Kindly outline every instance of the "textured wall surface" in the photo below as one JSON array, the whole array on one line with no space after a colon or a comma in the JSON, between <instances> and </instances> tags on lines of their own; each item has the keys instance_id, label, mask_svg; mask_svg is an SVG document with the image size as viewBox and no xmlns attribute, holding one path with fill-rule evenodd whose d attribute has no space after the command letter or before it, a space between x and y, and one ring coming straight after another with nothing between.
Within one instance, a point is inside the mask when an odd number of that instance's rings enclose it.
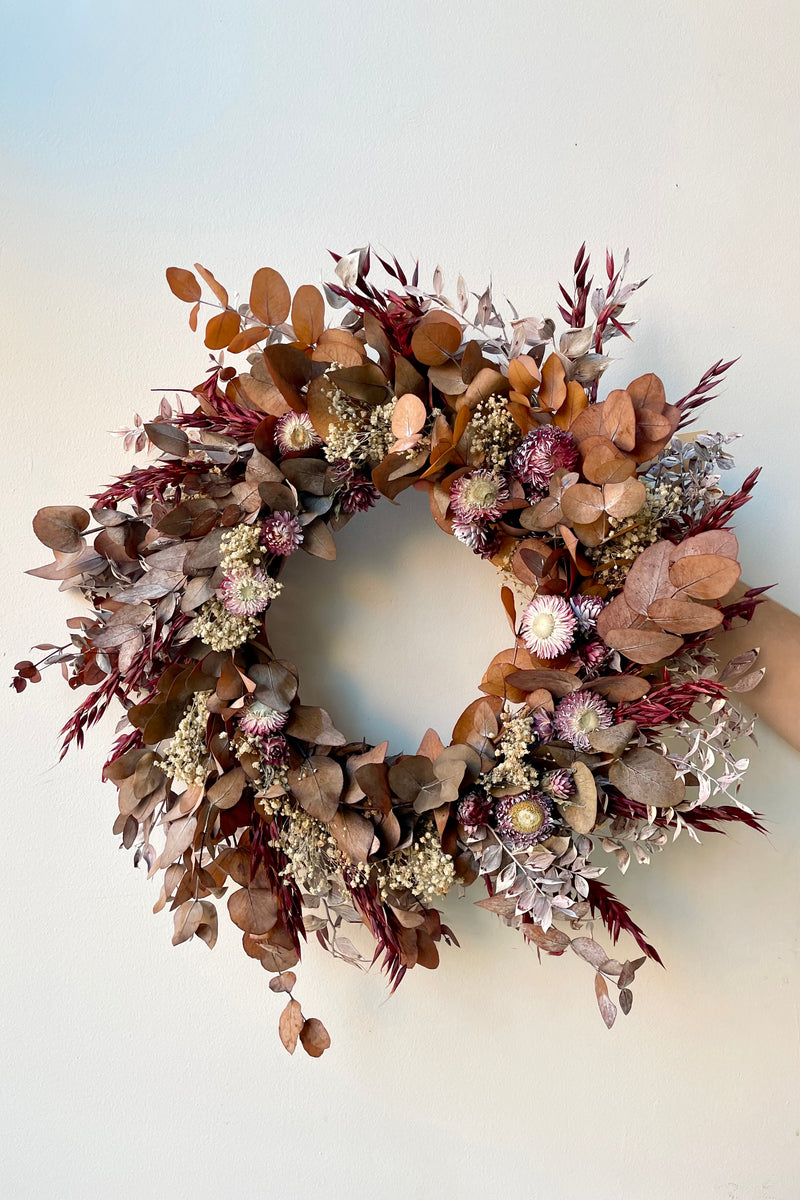
<instances>
[{"instance_id":1,"label":"textured wall surface","mask_svg":"<svg viewBox=\"0 0 800 1200\"><path fill-rule=\"evenodd\" d=\"M197 382L207 354L162 280L165 266L200 261L244 291L256 266L279 266L293 285L328 277L325 251L373 243L482 288L488 277L525 312L550 314L583 238L597 255L630 245L634 271L653 276L632 306L641 323L606 378L611 387L653 368L679 397L717 357L743 356L707 419L711 429L739 430L736 479L761 461L768 468L739 528L747 579L779 583L777 598L798 608L796 383L800 366L797 53L800 13L793 2L761 4L539 0L474 3L142 2L2 3L2 429L9 488L3 497L2 678L35 641L57 641L76 602L21 571L47 559L29 527L39 505L80 501L127 462L108 434L171 388ZM334 1045L320 1062L286 1056L274 1033L280 1004L227 927L212 954L199 941L172 950L170 917L149 915L157 893L115 847L115 793L98 779L113 722L58 768L57 735L74 698L54 675L21 697L2 689L3 870L0 1192L9 1199L261 1196L424 1200L443 1195L531 1200L795 1200L800 1184L798 757L764 730L747 785L747 798L769 817L771 834L677 844L618 883L669 967L642 972L632 1015L607 1033L595 1010L589 971L575 958L537 963L534 953L466 899L445 906L462 942L433 974L415 970L396 995L312 948L301 972L304 1009L325 1019ZM278 636L304 669L304 694L330 706L344 728L412 750L427 724L447 731L505 637L492 570L436 531L415 494L345 530L338 565L301 560L288 575L305 594Z\"/></svg>"}]
</instances>

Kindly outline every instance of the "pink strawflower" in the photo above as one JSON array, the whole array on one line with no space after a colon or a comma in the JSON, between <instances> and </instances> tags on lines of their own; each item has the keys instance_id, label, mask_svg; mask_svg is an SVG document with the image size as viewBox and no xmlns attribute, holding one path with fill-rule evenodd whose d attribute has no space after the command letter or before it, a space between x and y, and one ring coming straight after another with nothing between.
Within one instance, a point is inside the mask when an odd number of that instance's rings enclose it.
<instances>
[{"instance_id":1,"label":"pink strawflower","mask_svg":"<svg viewBox=\"0 0 800 1200\"><path fill-rule=\"evenodd\" d=\"M545 744L551 741L554 736L554 728L551 714L546 709L538 708L532 714L532 719L534 728L539 744Z\"/></svg>"},{"instance_id":2,"label":"pink strawflower","mask_svg":"<svg viewBox=\"0 0 800 1200\"><path fill-rule=\"evenodd\" d=\"M528 650L540 659L553 659L566 652L572 644L576 626L576 619L568 603L561 596L537 595L528 604L523 613L521 624L521 636Z\"/></svg>"},{"instance_id":3,"label":"pink strawflower","mask_svg":"<svg viewBox=\"0 0 800 1200\"><path fill-rule=\"evenodd\" d=\"M308 414L291 412L280 417L275 426L275 439L276 443L283 454L305 452L322 444L322 440L315 431Z\"/></svg>"},{"instance_id":4,"label":"pink strawflower","mask_svg":"<svg viewBox=\"0 0 800 1200\"><path fill-rule=\"evenodd\" d=\"M467 794L457 806L457 818L460 824L470 831L487 824L492 811L493 803L492 799L482 792L474 791Z\"/></svg>"},{"instance_id":5,"label":"pink strawflower","mask_svg":"<svg viewBox=\"0 0 800 1200\"><path fill-rule=\"evenodd\" d=\"M509 497L507 484L501 477L488 470L481 469L469 472L459 477L450 487L450 505L457 521L468 523L482 523L499 519L502 512L502 505Z\"/></svg>"},{"instance_id":6,"label":"pink strawflower","mask_svg":"<svg viewBox=\"0 0 800 1200\"><path fill-rule=\"evenodd\" d=\"M571 434L552 425L545 425L533 430L525 436L511 455L510 468L516 478L540 491L546 491L555 472L559 468L571 470L575 467L578 457L577 445Z\"/></svg>"},{"instance_id":7,"label":"pink strawflower","mask_svg":"<svg viewBox=\"0 0 800 1200\"><path fill-rule=\"evenodd\" d=\"M498 801L494 811L498 831L502 838L507 841L514 850L527 849L547 839L553 831L552 808L550 800L541 792L527 792L519 795L506 797Z\"/></svg>"},{"instance_id":8,"label":"pink strawflower","mask_svg":"<svg viewBox=\"0 0 800 1200\"><path fill-rule=\"evenodd\" d=\"M303 532L298 518L289 512L279 511L273 513L264 520L261 527L260 540L261 544L272 554L285 557L293 553L301 544L303 540Z\"/></svg>"},{"instance_id":9,"label":"pink strawflower","mask_svg":"<svg viewBox=\"0 0 800 1200\"><path fill-rule=\"evenodd\" d=\"M371 481L362 476L357 476L345 483L340 495L340 503L342 511L348 514L366 511L376 503L380 494L377 489Z\"/></svg>"},{"instance_id":10,"label":"pink strawflower","mask_svg":"<svg viewBox=\"0 0 800 1200\"><path fill-rule=\"evenodd\" d=\"M240 616L249 616L257 614L268 608L276 590L276 583L261 567L250 570L241 570L232 572L226 575L219 589L226 609L233 614Z\"/></svg>"},{"instance_id":11,"label":"pink strawflower","mask_svg":"<svg viewBox=\"0 0 800 1200\"><path fill-rule=\"evenodd\" d=\"M574 779L573 772L567 768L560 768L545 775L542 783L542 787L545 793L557 800L566 800L577 791Z\"/></svg>"},{"instance_id":12,"label":"pink strawflower","mask_svg":"<svg viewBox=\"0 0 800 1200\"><path fill-rule=\"evenodd\" d=\"M499 539L494 530L486 526L462 521L454 520L452 524L452 530L455 537L483 558L489 558L496 553L499 546Z\"/></svg>"},{"instance_id":13,"label":"pink strawflower","mask_svg":"<svg viewBox=\"0 0 800 1200\"><path fill-rule=\"evenodd\" d=\"M259 737L266 737L280 729L287 723L288 713L279 711L255 699L250 699L239 720L239 728L245 733Z\"/></svg>"},{"instance_id":14,"label":"pink strawflower","mask_svg":"<svg viewBox=\"0 0 800 1200\"><path fill-rule=\"evenodd\" d=\"M578 655L584 665L586 677L592 678L600 674L611 656L612 650L599 638L594 638L587 643L578 650Z\"/></svg>"},{"instance_id":15,"label":"pink strawflower","mask_svg":"<svg viewBox=\"0 0 800 1200\"><path fill-rule=\"evenodd\" d=\"M556 707L554 718L555 729L559 738L570 743L574 748L586 751L591 749L588 735L598 729L608 728L612 723L612 710L602 697L591 691L578 691L570 694L563 698Z\"/></svg>"},{"instance_id":16,"label":"pink strawflower","mask_svg":"<svg viewBox=\"0 0 800 1200\"><path fill-rule=\"evenodd\" d=\"M597 619L600 613L606 606L606 602L598 596L592 595L575 595L570 600L570 605L577 621L580 631L587 634L595 632Z\"/></svg>"},{"instance_id":17,"label":"pink strawflower","mask_svg":"<svg viewBox=\"0 0 800 1200\"><path fill-rule=\"evenodd\" d=\"M271 767L286 767L289 762L290 749L285 737L279 734L270 734L264 738L261 748L263 758Z\"/></svg>"}]
</instances>

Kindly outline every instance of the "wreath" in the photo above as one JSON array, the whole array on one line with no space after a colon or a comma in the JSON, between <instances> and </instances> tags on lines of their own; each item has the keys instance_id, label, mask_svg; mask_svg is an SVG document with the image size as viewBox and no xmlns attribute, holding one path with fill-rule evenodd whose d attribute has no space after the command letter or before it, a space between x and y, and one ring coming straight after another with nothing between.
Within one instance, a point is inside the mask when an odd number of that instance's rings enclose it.
<instances>
[{"instance_id":1,"label":"wreath","mask_svg":"<svg viewBox=\"0 0 800 1200\"><path fill-rule=\"evenodd\" d=\"M42 645L43 659L16 664L18 691L57 662L71 687L90 690L63 730L63 754L118 700L125 714L103 772L119 791L115 832L140 866L163 880L155 910L172 910L176 946L194 937L214 946L221 897L248 954L272 974L270 988L288 997L278 1025L283 1045L319 1056L331 1040L319 1019L305 1017L294 993L300 953L310 934L336 957L362 967L370 963L344 931L365 926L393 989L411 967L436 968L441 943L458 944L435 905L453 887L483 886L478 904L518 930L537 952L578 955L591 966L599 1009L607 1025L631 1008L634 973L659 954L601 876L650 859L678 836L722 831L734 821L764 832L758 817L735 797L747 764L734 745L753 731L732 700L760 680L755 649L720 668L710 639L753 614L764 588L730 594L741 573L731 520L750 495L759 471L726 495L719 474L732 466L729 435L683 432L732 364L718 361L674 404L654 373L598 395L610 339L630 337L627 304L638 287L608 253L603 284L593 287L584 246L558 307L567 328L556 341L555 321L500 313L490 287L478 295L459 277L451 300L438 267L429 292L393 258L379 261L390 282L378 287L369 248L337 256L333 282L291 291L277 270L258 269L246 304L236 305L207 268L167 270L169 288L190 307L190 328L210 305L204 338L212 359L205 381L122 433L127 450L160 452L94 496L92 507L43 507L32 526L55 560L30 573L82 591L92 608L70 621L67 645ZM269 606L284 603L281 567L297 550L334 560L336 535L353 517L413 486L428 492L433 521L497 570L512 643L494 657L447 742L429 729L412 755L346 737L323 708L301 702L298 671L269 647ZM590 935L597 918L615 944L622 931L632 936L640 956L620 961ZM247 369L226 365L224 353L246 356Z\"/></svg>"}]
</instances>

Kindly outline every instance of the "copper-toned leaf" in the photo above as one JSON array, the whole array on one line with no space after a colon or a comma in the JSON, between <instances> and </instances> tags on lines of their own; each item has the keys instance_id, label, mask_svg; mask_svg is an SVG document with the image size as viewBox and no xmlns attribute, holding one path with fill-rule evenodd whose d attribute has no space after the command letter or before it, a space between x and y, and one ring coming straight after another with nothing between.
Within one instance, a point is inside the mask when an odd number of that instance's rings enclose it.
<instances>
[{"instance_id":1,"label":"copper-toned leaf","mask_svg":"<svg viewBox=\"0 0 800 1200\"><path fill-rule=\"evenodd\" d=\"M691 554L673 561L669 571L669 578L678 590L698 599L715 599L724 597L737 581L741 573L741 567L735 560L714 554Z\"/></svg>"},{"instance_id":2,"label":"copper-toned leaf","mask_svg":"<svg viewBox=\"0 0 800 1200\"><path fill-rule=\"evenodd\" d=\"M677 598L663 598L653 602L648 608L648 616L668 632L683 636L716 628L722 623L723 615L720 610Z\"/></svg>"},{"instance_id":3,"label":"copper-toned leaf","mask_svg":"<svg viewBox=\"0 0 800 1200\"><path fill-rule=\"evenodd\" d=\"M607 482L602 489L605 511L611 516L617 519L622 519L633 516L640 511L645 503L647 496L645 485L641 480L632 477L625 479L621 482Z\"/></svg>"},{"instance_id":4,"label":"copper-toned leaf","mask_svg":"<svg viewBox=\"0 0 800 1200\"><path fill-rule=\"evenodd\" d=\"M738 559L739 549L737 538L730 529L714 529L690 536L672 548L670 558L672 562L688 555L717 555L725 558Z\"/></svg>"},{"instance_id":5,"label":"copper-toned leaf","mask_svg":"<svg viewBox=\"0 0 800 1200\"><path fill-rule=\"evenodd\" d=\"M267 933L276 923L278 916L278 898L270 889L259 887L244 887L230 895L227 902L229 913L233 922L246 933L257 935Z\"/></svg>"},{"instance_id":6,"label":"copper-toned leaf","mask_svg":"<svg viewBox=\"0 0 800 1200\"><path fill-rule=\"evenodd\" d=\"M281 1014L279 1021L279 1036L284 1046L291 1055L296 1049L297 1042L303 1028L304 1023L300 1003L291 998Z\"/></svg>"},{"instance_id":7,"label":"copper-toned leaf","mask_svg":"<svg viewBox=\"0 0 800 1200\"><path fill-rule=\"evenodd\" d=\"M636 468L635 463L623 454L608 440L603 438L592 439L592 444L584 456L582 468L586 478L599 485L622 482L635 474ZM585 443L590 444L588 438Z\"/></svg>"},{"instance_id":8,"label":"copper-toned leaf","mask_svg":"<svg viewBox=\"0 0 800 1200\"><path fill-rule=\"evenodd\" d=\"M646 548L633 563L627 575L624 588L624 598L628 605L636 612L646 615L650 606L654 600L674 596L677 585L670 579L670 557L674 547L670 542L660 541Z\"/></svg>"},{"instance_id":9,"label":"copper-toned leaf","mask_svg":"<svg viewBox=\"0 0 800 1200\"><path fill-rule=\"evenodd\" d=\"M412 352L418 361L429 366L438 366L443 364L454 356L461 343L462 329L457 319L446 312L436 309L422 317L414 330L411 343Z\"/></svg>"},{"instance_id":10,"label":"copper-toned leaf","mask_svg":"<svg viewBox=\"0 0 800 1200\"><path fill-rule=\"evenodd\" d=\"M611 391L602 405L602 428L606 437L623 451L633 450L636 440L636 420L632 400L627 391L616 389Z\"/></svg>"},{"instance_id":11,"label":"copper-toned leaf","mask_svg":"<svg viewBox=\"0 0 800 1200\"><path fill-rule=\"evenodd\" d=\"M567 385L567 393L566 400L556 413L554 419L554 424L564 430L569 430L572 424L584 409L588 407L589 402L587 393L581 384L575 381L570 381Z\"/></svg>"},{"instance_id":12,"label":"copper-toned leaf","mask_svg":"<svg viewBox=\"0 0 800 1200\"><path fill-rule=\"evenodd\" d=\"M208 790L207 795L208 801L221 810L231 809L240 799L246 780L245 772L241 766L236 766L217 780Z\"/></svg>"},{"instance_id":13,"label":"copper-toned leaf","mask_svg":"<svg viewBox=\"0 0 800 1200\"><path fill-rule=\"evenodd\" d=\"M270 990L276 993L290 993L296 985L296 974L289 970L281 972L269 981Z\"/></svg>"},{"instance_id":14,"label":"copper-toned leaf","mask_svg":"<svg viewBox=\"0 0 800 1200\"><path fill-rule=\"evenodd\" d=\"M213 274L199 263L194 264L195 269L204 281L209 287L221 305L225 308L228 304L228 294L226 290L216 279Z\"/></svg>"},{"instance_id":15,"label":"copper-toned leaf","mask_svg":"<svg viewBox=\"0 0 800 1200\"><path fill-rule=\"evenodd\" d=\"M384 403L389 395L389 386L386 376L377 363L368 360L361 365L332 371L329 376L336 386L352 398L371 406Z\"/></svg>"},{"instance_id":16,"label":"copper-toned leaf","mask_svg":"<svg viewBox=\"0 0 800 1200\"><path fill-rule=\"evenodd\" d=\"M228 309L212 317L207 323L204 344L211 350L225 349L239 332L240 322L239 314L231 310Z\"/></svg>"},{"instance_id":17,"label":"copper-toned leaf","mask_svg":"<svg viewBox=\"0 0 800 1200\"><path fill-rule=\"evenodd\" d=\"M604 729L597 729L587 735L589 741L592 748L600 753L619 757L637 732L637 724L633 721L624 721Z\"/></svg>"},{"instance_id":18,"label":"copper-toned leaf","mask_svg":"<svg viewBox=\"0 0 800 1200\"><path fill-rule=\"evenodd\" d=\"M303 541L300 547L308 554L330 561L335 560L337 555L335 541L326 522L321 518L317 518L305 527Z\"/></svg>"},{"instance_id":19,"label":"copper-toned leaf","mask_svg":"<svg viewBox=\"0 0 800 1200\"><path fill-rule=\"evenodd\" d=\"M560 497L561 508L564 518L571 523L590 524L604 512L604 496L602 491L593 485L577 483L563 490Z\"/></svg>"},{"instance_id":20,"label":"copper-toned leaf","mask_svg":"<svg viewBox=\"0 0 800 1200\"><path fill-rule=\"evenodd\" d=\"M556 354L552 354L544 361L541 371L541 384L538 394L538 399L540 407L554 412L561 408L567 397L567 385L565 368L560 358Z\"/></svg>"},{"instance_id":21,"label":"copper-toned leaf","mask_svg":"<svg viewBox=\"0 0 800 1200\"><path fill-rule=\"evenodd\" d=\"M343 367L357 366L363 362L365 357L365 351L363 345L349 331L336 328L329 328L323 332L319 338L312 356L314 361L331 362L339 363Z\"/></svg>"},{"instance_id":22,"label":"copper-toned leaf","mask_svg":"<svg viewBox=\"0 0 800 1200\"><path fill-rule=\"evenodd\" d=\"M308 814L325 824L331 821L338 808L344 782L342 768L334 759L323 755L314 755L288 772L288 781L291 794Z\"/></svg>"},{"instance_id":23,"label":"copper-toned leaf","mask_svg":"<svg viewBox=\"0 0 800 1200\"><path fill-rule=\"evenodd\" d=\"M305 1021L300 1031L300 1041L305 1051L312 1057L320 1057L331 1044L330 1036L321 1021L316 1018L310 1018Z\"/></svg>"},{"instance_id":24,"label":"copper-toned leaf","mask_svg":"<svg viewBox=\"0 0 800 1200\"><path fill-rule=\"evenodd\" d=\"M33 531L39 541L55 551L66 553L73 553L81 549L84 543L80 533L89 525L90 515L85 509L75 506L46 506L39 510L33 520Z\"/></svg>"},{"instance_id":25,"label":"copper-toned leaf","mask_svg":"<svg viewBox=\"0 0 800 1200\"><path fill-rule=\"evenodd\" d=\"M201 299L201 288L194 274L188 270L175 267L171 267L166 269L166 277L168 285L175 296L185 302L194 303Z\"/></svg>"},{"instance_id":26,"label":"copper-toned leaf","mask_svg":"<svg viewBox=\"0 0 800 1200\"><path fill-rule=\"evenodd\" d=\"M637 422L640 411L645 407L658 413L662 412L665 406L666 398L664 386L659 377L651 373L639 377L630 383L626 389L637 411Z\"/></svg>"},{"instance_id":27,"label":"copper-toned leaf","mask_svg":"<svg viewBox=\"0 0 800 1200\"><path fill-rule=\"evenodd\" d=\"M514 390L526 397L530 397L531 393L540 385L542 376L535 359L529 355L523 354L509 361L508 375L509 383Z\"/></svg>"},{"instance_id":28,"label":"copper-toned leaf","mask_svg":"<svg viewBox=\"0 0 800 1200\"><path fill-rule=\"evenodd\" d=\"M638 676L630 675L614 675L588 681L585 687L598 693L614 703L639 699L645 695L651 689L648 681Z\"/></svg>"},{"instance_id":29,"label":"copper-toned leaf","mask_svg":"<svg viewBox=\"0 0 800 1200\"><path fill-rule=\"evenodd\" d=\"M508 682L526 693L542 688L546 690L553 696L560 698L580 689L581 681L576 674L560 670L543 668L539 669L515 671L508 676Z\"/></svg>"},{"instance_id":30,"label":"copper-toned leaf","mask_svg":"<svg viewBox=\"0 0 800 1200\"><path fill-rule=\"evenodd\" d=\"M470 382L459 404L463 403L470 410L474 409L479 402L494 394L505 394L508 390L508 379L495 367L483 366Z\"/></svg>"},{"instance_id":31,"label":"copper-toned leaf","mask_svg":"<svg viewBox=\"0 0 800 1200\"><path fill-rule=\"evenodd\" d=\"M288 286L280 273L269 267L257 269L252 281L249 300L250 308L256 318L265 325L270 326L278 325L285 321L289 315L291 304L291 296Z\"/></svg>"},{"instance_id":32,"label":"copper-toned leaf","mask_svg":"<svg viewBox=\"0 0 800 1200\"><path fill-rule=\"evenodd\" d=\"M676 776L675 768L664 755L646 747L638 747L628 751L622 758L612 762L608 768L609 781L627 798L644 804L660 807L674 807L685 798L685 786L682 779Z\"/></svg>"},{"instance_id":33,"label":"copper-toned leaf","mask_svg":"<svg viewBox=\"0 0 800 1200\"><path fill-rule=\"evenodd\" d=\"M578 834L589 834L597 821L597 790L592 770L583 762L577 759L572 766L573 777L577 790L576 795L570 798L571 802L563 806L562 811L565 821Z\"/></svg>"},{"instance_id":34,"label":"copper-toned leaf","mask_svg":"<svg viewBox=\"0 0 800 1200\"><path fill-rule=\"evenodd\" d=\"M324 329L325 313L324 301L322 295L314 285L303 285L296 290L291 310L291 322L297 339L307 345L312 345L317 342Z\"/></svg>"},{"instance_id":35,"label":"copper-toned leaf","mask_svg":"<svg viewBox=\"0 0 800 1200\"><path fill-rule=\"evenodd\" d=\"M366 862L371 852L375 838L375 830L372 822L351 809L340 808L329 822L329 830L339 849L352 863Z\"/></svg>"},{"instance_id":36,"label":"copper-toned leaf","mask_svg":"<svg viewBox=\"0 0 800 1200\"><path fill-rule=\"evenodd\" d=\"M227 348L230 353L238 354L247 350L269 336L269 330L266 326L260 325L255 325L240 331L230 342Z\"/></svg>"},{"instance_id":37,"label":"copper-toned leaf","mask_svg":"<svg viewBox=\"0 0 800 1200\"><path fill-rule=\"evenodd\" d=\"M392 415L391 429L397 439L408 438L418 433L424 426L427 414L425 406L419 398L412 394L408 393L399 397L395 404Z\"/></svg>"},{"instance_id":38,"label":"copper-toned leaf","mask_svg":"<svg viewBox=\"0 0 800 1200\"><path fill-rule=\"evenodd\" d=\"M617 1009L613 1002L609 998L607 985L605 979L598 971L595 976L595 990L599 1008L604 1022L609 1029L613 1026L617 1013Z\"/></svg>"},{"instance_id":39,"label":"copper-toned leaf","mask_svg":"<svg viewBox=\"0 0 800 1200\"><path fill-rule=\"evenodd\" d=\"M643 627L611 630L603 637L608 646L619 651L634 662L641 664L650 664L672 656L679 650L683 643L681 637L655 629Z\"/></svg>"},{"instance_id":40,"label":"copper-toned leaf","mask_svg":"<svg viewBox=\"0 0 800 1200\"><path fill-rule=\"evenodd\" d=\"M336 730L327 711L318 707L295 704L285 732L294 738L321 746L344 746L347 740L343 734Z\"/></svg>"}]
</instances>

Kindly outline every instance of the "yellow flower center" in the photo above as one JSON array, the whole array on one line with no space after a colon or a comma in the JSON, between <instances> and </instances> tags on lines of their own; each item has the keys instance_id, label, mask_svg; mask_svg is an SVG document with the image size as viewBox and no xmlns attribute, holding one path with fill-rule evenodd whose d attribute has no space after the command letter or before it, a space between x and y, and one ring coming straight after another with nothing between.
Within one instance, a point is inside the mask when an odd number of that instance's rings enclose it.
<instances>
[{"instance_id":1,"label":"yellow flower center","mask_svg":"<svg viewBox=\"0 0 800 1200\"><path fill-rule=\"evenodd\" d=\"M598 728L599 720L598 713L593 709L587 709L578 719L577 724L582 731L587 733L593 731Z\"/></svg>"},{"instance_id":2,"label":"yellow flower center","mask_svg":"<svg viewBox=\"0 0 800 1200\"><path fill-rule=\"evenodd\" d=\"M509 813L512 825L519 833L533 833L539 830L543 823L544 816L541 808L530 801L524 801L514 804Z\"/></svg>"}]
</instances>

